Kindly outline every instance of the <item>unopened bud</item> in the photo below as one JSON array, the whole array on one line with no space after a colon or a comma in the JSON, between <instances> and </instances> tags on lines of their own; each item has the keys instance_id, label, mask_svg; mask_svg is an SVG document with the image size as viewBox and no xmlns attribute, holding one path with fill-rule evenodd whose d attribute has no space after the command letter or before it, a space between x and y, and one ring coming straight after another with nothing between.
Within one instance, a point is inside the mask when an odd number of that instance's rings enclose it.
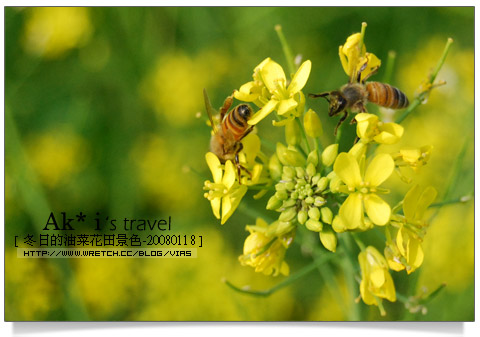
<instances>
[{"instance_id":1,"label":"unopened bud","mask_svg":"<svg viewBox=\"0 0 480 337\"><path fill-rule=\"evenodd\" d=\"M306 211L304 210L302 210L298 212L297 219L299 223L303 225L307 221L308 217L308 215Z\"/></svg>"},{"instance_id":2,"label":"unopened bud","mask_svg":"<svg viewBox=\"0 0 480 337\"><path fill-rule=\"evenodd\" d=\"M279 217L279 221L289 221L293 219L297 214L295 207L291 207L282 212Z\"/></svg>"},{"instance_id":3,"label":"unopened bud","mask_svg":"<svg viewBox=\"0 0 480 337\"><path fill-rule=\"evenodd\" d=\"M276 154L273 154L270 158L268 168L269 168L270 176L275 180L280 180L280 179L282 176L282 165L279 160Z\"/></svg>"},{"instance_id":4,"label":"unopened bud","mask_svg":"<svg viewBox=\"0 0 480 337\"><path fill-rule=\"evenodd\" d=\"M327 187L329 183L329 179L326 177L321 177L318 182L317 185L319 191L324 191Z\"/></svg>"},{"instance_id":5,"label":"unopened bud","mask_svg":"<svg viewBox=\"0 0 480 337\"><path fill-rule=\"evenodd\" d=\"M308 229L315 232L319 232L322 230L323 226L323 225L320 221L311 219L310 219L306 221L305 225L307 228Z\"/></svg>"},{"instance_id":6,"label":"unopened bud","mask_svg":"<svg viewBox=\"0 0 480 337\"><path fill-rule=\"evenodd\" d=\"M308 214L309 218L315 220L319 220L320 218L320 211L317 207L313 207L308 210Z\"/></svg>"},{"instance_id":7,"label":"unopened bud","mask_svg":"<svg viewBox=\"0 0 480 337\"><path fill-rule=\"evenodd\" d=\"M316 167L318 164L319 157L318 155L318 151L316 150L312 150L308 155L307 160L307 164L310 163L311 163Z\"/></svg>"},{"instance_id":8,"label":"unopened bud","mask_svg":"<svg viewBox=\"0 0 480 337\"><path fill-rule=\"evenodd\" d=\"M306 172L309 177L313 177L316 173L316 171L315 166L311 163L309 163L306 169Z\"/></svg>"},{"instance_id":9,"label":"unopened bud","mask_svg":"<svg viewBox=\"0 0 480 337\"><path fill-rule=\"evenodd\" d=\"M273 195L269 200L267 203L266 209L271 210L275 210L281 206L282 204L282 200L281 200L275 195Z\"/></svg>"},{"instance_id":10,"label":"unopened bud","mask_svg":"<svg viewBox=\"0 0 480 337\"><path fill-rule=\"evenodd\" d=\"M319 137L323 134L323 130L321 121L317 114L311 109L310 109L305 113L304 118L304 125L306 134L310 137L314 138Z\"/></svg>"},{"instance_id":11,"label":"unopened bud","mask_svg":"<svg viewBox=\"0 0 480 337\"><path fill-rule=\"evenodd\" d=\"M331 166L334 162L337 156L338 152L338 144L332 144L325 148L325 149L322 153L322 164L325 166Z\"/></svg>"},{"instance_id":12,"label":"unopened bud","mask_svg":"<svg viewBox=\"0 0 480 337\"><path fill-rule=\"evenodd\" d=\"M331 252L335 252L336 251L337 241L337 236L329 226L325 226L321 232L319 234L320 240L325 248Z\"/></svg>"},{"instance_id":13,"label":"unopened bud","mask_svg":"<svg viewBox=\"0 0 480 337\"><path fill-rule=\"evenodd\" d=\"M295 119L294 119L290 121L285 125L285 137L288 145L292 145L294 146L299 144L300 143L301 135L300 127Z\"/></svg>"},{"instance_id":14,"label":"unopened bud","mask_svg":"<svg viewBox=\"0 0 480 337\"><path fill-rule=\"evenodd\" d=\"M333 215L332 211L328 207L324 207L320 209L322 222L329 224L331 224L332 223Z\"/></svg>"}]
</instances>

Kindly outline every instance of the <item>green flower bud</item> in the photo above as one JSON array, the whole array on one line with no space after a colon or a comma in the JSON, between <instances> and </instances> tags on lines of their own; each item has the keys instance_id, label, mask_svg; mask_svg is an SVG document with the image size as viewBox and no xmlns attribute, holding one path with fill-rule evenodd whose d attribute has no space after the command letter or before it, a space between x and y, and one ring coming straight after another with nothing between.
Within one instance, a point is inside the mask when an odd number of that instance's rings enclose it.
<instances>
[{"instance_id":1,"label":"green flower bud","mask_svg":"<svg viewBox=\"0 0 480 337\"><path fill-rule=\"evenodd\" d=\"M323 191L327 188L329 181L327 177L321 177L317 183L317 186L319 191Z\"/></svg>"},{"instance_id":2,"label":"green flower bud","mask_svg":"<svg viewBox=\"0 0 480 337\"><path fill-rule=\"evenodd\" d=\"M284 166L283 168L282 175L282 179L285 180L289 180L293 179L296 175L296 172L294 168L289 166Z\"/></svg>"},{"instance_id":3,"label":"green flower bud","mask_svg":"<svg viewBox=\"0 0 480 337\"><path fill-rule=\"evenodd\" d=\"M296 148L289 147L285 152L284 156L284 160L286 161L288 165L295 166L305 166L305 159L302 154L295 149ZM283 159L279 157L280 161Z\"/></svg>"},{"instance_id":4,"label":"green flower bud","mask_svg":"<svg viewBox=\"0 0 480 337\"><path fill-rule=\"evenodd\" d=\"M332 223L333 215L332 211L328 207L324 207L320 209L322 222L329 224L331 224Z\"/></svg>"},{"instance_id":5,"label":"green flower bud","mask_svg":"<svg viewBox=\"0 0 480 337\"><path fill-rule=\"evenodd\" d=\"M308 155L307 159L307 163L311 163L316 167L318 164L319 157L318 155L318 151L316 150L312 150Z\"/></svg>"},{"instance_id":6,"label":"green flower bud","mask_svg":"<svg viewBox=\"0 0 480 337\"><path fill-rule=\"evenodd\" d=\"M307 221L308 217L308 213L304 210L302 210L298 212L297 219L299 223L303 225Z\"/></svg>"},{"instance_id":7,"label":"green flower bud","mask_svg":"<svg viewBox=\"0 0 480 337\"><path fill-rule=\"evenodd\" d=\"M269 200L267 203L266 209L269 210L275 210L279 208L282 204L282 201L275 195L273 195Z\"/></svg>"},{"instance_id":8,"label":"green flower bud","mask_svg":"<svg viewBox=\"0 0 480 337\"><path fill-rule=\"evenodd\" d=\"M297 180L297 184L300 188L300 186L305 186L307 183L305 179L301 178L300 178L298 179Z\"/></svg>"},{"instance_id":9,"label":"green flower bud","mask_svg":"<svg viewBox=\"0 0 480 337\"><path fill-rule=\"evenodd\" d=\"M294 146L299 144L301 139L301 133L300 128L296 120L294 119L290 121L285 125L285 138L287 142L288 145L292 145Z\"/></svg>"},{"instance_id":10,"label":"green flower bud","mask_svg":"<svg viewBox=\"0 0 480 337\"><path fill-rule=\"evenodd\" d=\"M336 235L329 226L325 226L323 230L319 233L320 240L325 248L331 252L335 252L336 251L337 241L337 237Z\"/></svg>"},{"instance_id":11,"label":"green flower bud","mask_svg":"<svg viewBox=\"0 0 480 337\"><path fill-rule=\"evenodd\" d=\"M306 169L306 172L309 177L313 177L316 173L316 171L315 166L311 163L309 163Z\"/></svg>"},{"instance_id":12,"label":"green flower bud","mask_svg":"<svg viewBox=\"0 0 480 337\"><path fill-rule=\"evenodd\" d=\"M285 234L291 231L293 227L292 223L289 221L279 221L278 225L276 229L275 234L276 236L280 236Z\"/></svg>"},{"instance_id":13,"label":"green flower bud","mask_svg":"<svg viewBox=\"0 0 480 337\"><path fill-rule=\"evenodd\" d=\"M315 232L319 232L322 231L323 225L320 221L311 219L310 219L306 221L305 225L307 228L308 229Z\"/></svg>"},{"instance_id":14,"label":"green flower bud","mask_svg":"<svg viewBox=\"0 0 480 337\"><path fill-rule=\"evenodd\" d=\"M332 144L325 148L325 149L322 153L322 164L325 166L331 166L334 162L337 156L338 152L338 144Z\"/></svg>"},{"instance_id":15,"label":"green flower bud","mask_svg":"<svg viewBox=\"0 0 480 337\"><path fill-rule=\"evenodd\" d=\"M322 124L320 119L316 113L311 109L310 109L305 113L304 118L304 123L305 131L308 136L313 138L320 137L323 133Z\"/></svg>"},{"instance_id":16,"label":"green flower bud","mask_svg":"<svg viewBox=\"0 0 480 337\"><path fill-rule=\"evenodd\" d=\"M326 202L326 201L323 197L319 197L319 196L315 198L314 205L318 207L323 206Z\"/></svg>"},{"instance_id":17,"label":"green flower bud","mask_svg":"<svg viewBox=\"0 0 480 337\"><path fill-rule=\"evenodd\" d=\"M303 167L297 167L295 168L296 172L296 177L299 178L303 178L305 175L305 169L304 171Z\"/></svg>"},{"instance_id":18,"label":"green flower bud","mask_svg":"<svg viewBox=\"0 0 480 337\"><path fill-rule=\"evenodd\" d=\"M295 191L291 193L291 198L294 199L298 199L298 193L299 192Z\"/></svg>"},{"instance_id":19,"label":"green flower bud","mask_svg":"<svg viewBox=\"0 0 480 337\"><path fill-rule=\"evenodd\" d=\"M320 210L316 207L311 207L308 211L308 215L310 219L317 220L319 220L321 215L320 212Z\"/></svg>"},{"instance_id":20,"label":"green flower bud","mask_svg":"<svg viewBox=\"0 0 480 337\"><path fill-rule=\"evenodd\" d=\"M288 195L286 191L284 190L280 191L277 191L275 194L275 195L278 199L283 200L287 199Z\"/></svg>"},{"instance_id":21,"label":"green flower bud","mask_svg":"<svg viewBox=\"0 0 480 337\"><path fill-rule=\"evenodd\" d=\"M279 217L279 221L291 221L297 214L295 207L290 207L282 212Z\"/></svg>"},{"instance_id":22,"label":"green flower bud","mask_svg":"<svg viewBox=\"0 0 480 337\"><path fill-rule=\"evenodd\" d=\"M314 202L314 198L311 196L307 196L309 197L305 198L305 202L310 205L311 204L315 203Z\"/></svg>"},{"instance_id":23,"label":"green flower bud","mask_svg":"<svg viewBox=\"0 0 480 337\"><path fill-rule=\"evenodd\" d=\"M292 199L287 199L289 200L284 201L282 205L283 208L286 208L294 206L296 204L296 200Z\"/></svg>"},{"instance_id":24,"label":"green flower bud","mask_svg":"<svg viewBox=\"0 0 480 337\"><path fill-rule=\"evenodd\" d=\"M345 225L341 219L339 215L335 216L332 222L332 227L335 232L340 233L346 231L347 229Z\"/></svg>"},{"instance_id":25,"label":"green flower bud","mask_svg":"<svg viewBox=\"0 0 480 337\"><path fill-rule=\"evenodd\" d=\"M282 191L286 190L286 187L284 183L277 183L275 186L275 190L278 191Z\"/></svg>"},{"instance_id":26,"label":"green flower bud","mask_svg":"<svg viewBox=\"0 0 480 337\"><path fill-rule=\"evenodd\" d=\"M291 182L293 181L289 181L285 183L285 185L286 189L290 191L294 189L295 187L295 183Z\"/></svg>"},{"instance_id":27,"label":"green flower bud","mask_svg":"<svg viewBox=\"0 0 480 337\"><path fill-rule=\"evenodd\" d=\"M274 180L280 180L280 179L282 176L282 165L279 160L276 154L275 154L270 157L268 167L270 175Z\"/></svg>"},{"instance_id":28,"label":"green flower bud","mask_svg":"<svg viewBox=\"0 0 480 337\"><path fill-rule=\"evenodd\" d=\"M316 173L312 178L311 182L312 182L313 185L317 185L319 180L320 180L321 176L321 174L320 173Z\"/></svg>"}]
</instances>

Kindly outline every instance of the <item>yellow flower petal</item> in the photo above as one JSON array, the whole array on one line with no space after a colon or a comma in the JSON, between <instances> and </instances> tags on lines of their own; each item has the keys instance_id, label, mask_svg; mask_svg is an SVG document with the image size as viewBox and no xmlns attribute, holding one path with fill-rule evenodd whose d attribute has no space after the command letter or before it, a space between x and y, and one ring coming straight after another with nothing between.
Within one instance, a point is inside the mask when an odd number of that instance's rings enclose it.
<instances>
[{"instance_id":1,"label":"yellow flower petal","mask_svg":"<svg viewBox=\"0 0 480 337\"><path fill-rule=\"evenodd\" d=\"M374 158L367 168L365 173L365 177L364 181L370 184L371 187L378 186L386 180L390 176L393 171L395 166L394 161L391 156L392 155L386 154L379 154Z\"/></svg>"},{"instance_id":2,"label":"yellow flower petal","mask_svg":"<svg viewBox=\"0 0 480 337\"><path fill-rule=\"evenodd\" d=\"M380 128L381 132L373 138L377 143L384 144L394 144L399 141L403 134L404 130L404 129L401 125L394 123L384 123Z\"/></svg>"},{"instance_id":3,"label":"yellow flower petal","mask_svg":"<svg viewBox=\"0 0 480 337\"><path fill-rule=\"evenodd\" d=\"M418 160L421 155L421 153L420 149L416 148L404 148L399 151L402 156L403 160L409 163L414 163Z\"/></svg>"},{"instance_id":4,"label":"yellow flower petal","mask_svg":"<svg viewBox=\"0 0 480 337\"><path fill-rule=\"evenodd\" d=\"M241 200L247 191L247 187L244 185L242 185L232 193L229 195L224 196L222 199L222 215L221 224L224 224L234 212L238 206Z\"/></svg>"},{"instance_id":5,"label":"yellow flower petal","mask_svg":"<svg viewBox=\"0 0 480 337\"><path fill-rule=\"evenodd\" d=\"M381 268L375 268L370 274L370 278L372 282L374 287L379 288L381 288L384 284L386 280L385 274L385 270Z\"/></svg>"},{"instance_id":6,"label":"yellow flower petal","mask_svg":"<svg viewBox=\"0 0 480 337\"><path fill-rule=\"evenodd\" d=\"M232 161L228 160L225 164L225 171L222 182L229 191L231 187L232 187L235 182L236 178L236 174L235 167Z\"/></svg>"},{"instance_id":7,"label":"yellow flower petal","mask_svg":"<svg viewBox=\"0 0 480 337\"><path fill-rule=\"evenodd\" d=\"M361 181L360 169L358 164L354 156L350 154L346 153L340 153L337 157L334 166L334 171L336 174L348 187L353 188L360 185Z\"/></svg>"},{"instance_id":8,"label":"yellow flower petal","mask_svg":"<svg viewBox=\"0 0 480 337\"><path fill-rule=\"evenodd\" d=\"M417 240L411 239L410 242L408 249L407 260L411 267L411 269L407 269L407 273L409 274L416 270L423 263L424 255L421 245L421 243Z\"/></svg>"},{"instance_id":9,"label":"yellow flower petal","mask_svg":"<svg viewBox=\"0 0 480 337\"><path fill-rule=\"evenodd\" d=\"M283 68L279 64L271 60L265 64L260 71L265 85L272 94L274 92L280 87L286 88L286 77Z\"/></svg>"},{"instance_id":10,"label":"yellow flower petal","mask_svg":"<svg viewBox=\"0 0 480 337\"><path fill-rule=\"evenodd\" d=\"M403 205L403 209L405 217L412 220L415 218L415 214L417 206L417 203L420 196L421 191L419 186L418 185L414 185L407 193L404 198Z\"/></svg>"},{"instance_id":11,"label":"yellow flower petal","mask_svg":"<svg viewBox=\"0 0 480 337\"><path fill-rule=\"evenodd\" d=\"M279 102L276 100L272 99L266 104L256 113L252 116L252 117L248 122L249 125L255 125L271 113L276 107Z\"/></svg>"},{"instance_id":12,"label":"yellow flower petal","mask_svg":"<svg viewBox=\"0 0 480 337\"><path fill-rule=\"evenodd\" d=\"M414 219L419 220L423 218L425 212L430 205L435 199L437 195L437 193L436 189L430 186L423 191L423 192L419 198L417 203L415 215Z\"/></svg>"},{"instance_id":13,"label":"yellow flower petal","mask_svg":"<svg viewBox=\"0 0 480 337\"><path fill-rule=\"evenodd\" d=\"M388 203L387 203L381 198L375 194L372 193L365 196L364 200L366 212L369 218L375 225L382 226L386 224L390 219L391 213L391 209Z\"/></svg>"},{"instance_id":14,"label":"yellow flower petal","mask_svg":"<svg viewBox=\"0 0 480 337\"><path fill-rule=\"evenodd\" d=\"M278 127L285 126L289 123L293 121L295 117L292 115L291 115L285 119L279 120L281 121L272 120L272 125Z\"/></svg>"},{"instance_id":15,"label":"yellow flower petal","mask_svg":"<svg viewBox=\"0 0 480 337\"><path fill-rule=\"evenodd\" d=\"M220 212L221 198L214 198L210 201L211 203L211 205L214 216L218 219L220 219Z\"/></svg>"},{"instance_id":16,"label":"yellow flower petal","mask_svg":"<svg viewBox=\"0 0 480 337\"><path fill-rule=\"evenodd\" d=\"M360 193L351 193L342 205L339 210L339 215L342 219L342 221L348 229L355 229L361 226L364 220L364 214L362 197Z\"/></svg>"},{"instance_id":17,"label":"yellow flower petal","mask_svg":"<svg viewBox=\"0 0 480 337\"><path fill-rule=\"evenodd\" d=\"M287 89L290 95L291 96L296 93L303 89L309 77L311 69L311 62L312 61L308 60L304 62L303 62L293 77L290 84Z\"/></svg>"},{"instance_id":18,"label":"yellow flower petal","mask_svg":"<svg viewBox=\"0 0 480 337\"><path fill-rule=\"evenodd\" d=\"M253 81L245 83L241 86L239 90L234 92L234 97L240 101L251 102L255 101L261 93L261 88Z\"/></svg>"},{"instance_id":19,"label":"yellow flower petal","mask_svg":"<svg viewBox=\"0 0 480 337\"><path fill-rule=\"evenodd\" d=\"M279 115L283 115L292 110L295 109L298 104L298 102L293 98L289 98L291 99L281 100L279 103L278 108L277 106L277 111Z\"/></svg>"},{"instance_id":20,"label":"yellow flower petal","mask_svg":"<svg viewBox=\"0 0 480 337\"><path fill-rule=\"evenodd\" d=\"M211 172L215 183L219 183L222 179L222 176L223 172L222 167L220 161L216 155L211 152L208 152L205 156L207 164Z\"/></svg>"}]
</instances>

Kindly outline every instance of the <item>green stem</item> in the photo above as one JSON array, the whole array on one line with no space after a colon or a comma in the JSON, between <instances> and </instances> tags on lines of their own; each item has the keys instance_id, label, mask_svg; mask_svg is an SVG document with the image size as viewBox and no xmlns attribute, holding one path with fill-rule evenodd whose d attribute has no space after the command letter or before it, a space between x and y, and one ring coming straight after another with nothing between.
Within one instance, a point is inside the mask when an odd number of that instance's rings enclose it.
<instances>
[{"instance_id":1,"label":"green stem","mask_svg":"<svg viewBox=\"0 0 480 337\"><path fill-rule=\"evenodd\" d=\"M361 241L356 233L352 232L350 232L351 236L353 237L355 242L362 252L363 251L365 250L365 246L363 242Z\"/></svg>"},{"instance_id":2,"label":"green stem","mask_svg":"<svg viewBox=\"0 0 480 337\"><path fill-rule=\"evenodd\" d=\"M301 123L299 118L295 118L296 121L301 131L302 137L304 141L307 151L308 152L307 155L311 152L310 146L307 138L306 133L303 127L302 123Z\"/></svg>"},{"instance_id":3,"label":"green stem","mask_svg":"<svg viewBox=\"0 0 480 337\"><path fill-rule=\"evenodd\" d=\"M238 292L243 293L254 296L261 297L267 297L279 290L293 283L304 276L311 272L321 265L332 259L338 255L332 253L330 254L326 254L322 257L308 265L296 273L288 277L271 288L266 290L249 290L244 288L240 288L234 285L226 279L223 280L230 288Z\"/></svg>"},{"instance_id":4,"label":"green stem","mask_svg":"<svg viewBox=\"0 0 480 337\"><path fill-rule=\"evenodd\" d=\"M23 199L25 209L34 224L40 224L45 223L47 216L52 210L44 191L37 178L36 173L31 166L22 144L21 137L18 131L14 118L9 109L5 109L5 137L8 141L11 152L7 154L6 163L6 169L14 173L17 184L20 194ZM81 321L90 320L84 304L79 294L78 285L70 264L71 261L66 259L51 259L50 263L58 267L61 275L61 279L60 286L64 296L63 305L67 320L76 321ZM38 227L32 228L38 233Z\"/></svg>"},{"instance_id":5,"label":"green stem","mask_svg":"<svg viewBox=\"0 0 480 337\"><path fill-rule=\"evenodd\" d=\"M362 25L360 34L360 40L358 45L360 54L361 55L362 50L364 43L365 29L366 31L367 24L366 22L362 22Z\"/></svg>"},{"instance_id":6,"label":"green stem","mask_svg":"<svg viewBox=\"0 0 480 337\"><path fill-rule=\"evenodd\" d=\"M468 195L466 195L455 199L434 203L429 206L430 208L435 207L441 207L445 205L448 205L458 203L465 203L473 199L474 195L472 194Z\"/></svg>"},{"instance_id":7,"label":"green stem","mask_svg":"<svg viewBox=\"0 0 480 337\"><path fill-rule=\"evenodd\" d=\"M279 38L285 56L287 61L287 66L292 77L295 72L294 60L290 48L283 33L281 25L277 25L276 24L275 29Z\"/></svg>"},{"instance_id":8,"label":"green stem","mask_svg":"<svg viewBox=\"0 0 480 337\"><path fill-rule=\"evenodd\" d=\"M431 86L429 89L424 91L417 95L412 103L402 114L396 121L396 123L400 123L419 105L423 102L425 98L431 90ZM432 85L445 61L447 55L453 42L453 39L449 38L448 39L444 49L441 57L434 71L430 76L427 85Z\"/></svg>"},{"instance_id":9,"label":"green stem","mask_svg":"<svg viewBox=\"0 0 480 337\"><path fill-rule=\"evenodd\" d=\"M352 301L357 297L358 291L358 286L355 279L356 272L355 270L355 266L357 263L357 257L353 253L352 248L351 235L340 235L339 238L343 244L341 245L344 247L345 253L346 258L343 259L343 268L345 273L345 277L348 290L352 297ZM360 321L362 317L361 310L361 306L359 305L352 304L352 309L348 318L351 321Z\"/></svg>"},{"instance_id":10,"label":"green stem","mask_svg":"<svg viewBox=\"0 0 480 337\"><path fill-rule=\"evenodd\" d=\"M393 71L394 66L396 58L396 52L394 51L389 51L388 54L388 56L386 64L386 68L384 77L383 82L386 83L390 83L392 77Z\"/></svg>"}]
</instances>

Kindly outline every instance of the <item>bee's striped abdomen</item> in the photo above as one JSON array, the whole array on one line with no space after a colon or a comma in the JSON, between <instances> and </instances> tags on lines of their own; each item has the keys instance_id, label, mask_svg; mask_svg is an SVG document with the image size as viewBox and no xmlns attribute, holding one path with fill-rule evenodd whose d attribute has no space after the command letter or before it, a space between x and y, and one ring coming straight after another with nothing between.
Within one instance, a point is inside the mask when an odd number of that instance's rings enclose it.
<instances>
[{"instance_id":1,"label":"bee's striped abdomen","mask_svg":"<svg viewBox=\"0 0 480 337\"><path fill-rule=\"evenodd\" d=\"M367 82L366 87L368 94L368 100L373 103L377 104L381 106L393 109L401 109L407 107L409 103L408 99L404 93L398 89L388 84L377 82Z\"/></svg>"},{"instance_id":2,"label":"bee's striped abdomen","mask_svg":"<svg viewBox=\"0 0 480 337\"><path fill-rule=\"evenodd\" d=\"M249 124L247 123L247 119L249 116L249 107L245 105L240 105L227 114L224 119L222 123L222 127L224 132L228 129L233 135L236 141L242 138L249 127ZM248 113L246 116L244 110L248 108ZM238 108L242 107L243 111Z\"/></svg>"}]
</instances>

